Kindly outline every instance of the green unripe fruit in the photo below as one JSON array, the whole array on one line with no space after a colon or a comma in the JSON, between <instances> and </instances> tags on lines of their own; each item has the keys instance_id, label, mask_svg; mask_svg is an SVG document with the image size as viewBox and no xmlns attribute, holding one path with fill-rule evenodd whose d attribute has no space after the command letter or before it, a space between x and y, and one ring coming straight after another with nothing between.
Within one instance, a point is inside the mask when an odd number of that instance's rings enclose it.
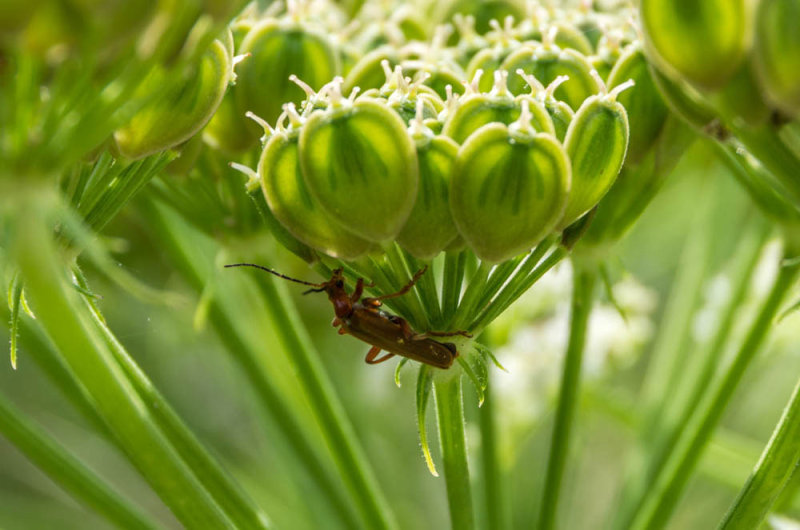
<instances>
[{"instance_id":1,"label":"green unripe fruit","mask_svg":"<svg viewBox=\"0 0 800 530\"><path fill-rule=\"evenodd\" d=\"M550 117L553 124L554 132L559 141L563 143L569 126L575 114L572 108L567 104L555 98L554 93L560 85L568 80L567 76L559 76L549 84L547 88L543 87L541 83L533 76L529 74L525 74L522 70L517 70L516 74L523 78L530 88L531 92L530 97L543 106Z\"/></svg>"},{"instance_id":2,"label":"green unripe fruit","mask_svg":"<svg viewBox=\"0 0 800 530\"><path fill-rule=\"evenodd\" d=\"M568 81L560 85L554 94L556 98L565 102L573 108L578 108L586 98L599 92L602 88L591 74L592 68L586 58L574 50L569 49L561 50L557 47L543 45L533 49L524 47L509 55L503 63L501 68L508 71L514 72L521 68L525 73L534 75L542 84L547 85L553 81L559 76L564 75L568 77ZM508 88L514 94L522 94L526 88L524 79L520 77L514 77L509 80Z\"/></svg>"},{"instance_id":3,"label":"green unripe fruit","mask_svg":"<svg viewBox=\"0 0 800 530\"><path fill-rule=\"evenodd\" d=\"M508 126L497 123L486 125L472 135L460 149L454 166L451 188L451 206L453 217L460 234L480 259L492 262L500 262L530 249L548 235L562 216L570 186L570 163L562 146L551 134L537 133L531 128L527 101L524 101L520 120Z\"/></svg>"},{"instance_id":4,"label":"green unripe fruit","mask_svg":"<svg viewBox=\"0 0 800 530\"><path fill-rule=\"evenodd\" d=\"M587 57L595 52L592 44L582 32L572 25L561 23L557 23L552 27L557 28L553 42L559 47L563 49L572 49Z\"/></svg>"},{"instance_id":5,"label":"green unripe fruit","mask_svg":"<svg viewBox=\"0 0 800 530\"><path fill-rule=\"evenodd\" d=\"M297 133L278 132L271 136L265 147L259 162L258 173L261 178L261 185L268 205L273 214L292 235L307 245L334 257L349 260L357 258L362 255L371 247L370 243L337 225L323 209L309 191L300 169Z\"/></svg>"},{"instance_id":6,"label":"green unripe fruit","mask_svg":"<svg viewBox=\"0 0 800 530\"><path fill-rule=\"evenodd\" d=\"M667 105L675 114L694 128L703 131L718 119L715 111L710 104L697 90L687 83L669 78L650 65L650 73L655 84Z\"/></svg>"},{"instance_id":7,"label":"green unripe fruit","mask_svg":"<svg viewBox=\"0 0 800 530\"><path fill-rule=\"evenodd\" d=\"M304 26L272 20L267 20L251 28L242 42L240 54L252 54L237 67L236 101L239 114L250 111L272 124L282 112L282 104L289 102L300 104L306 97L305 92L288 78L294 74L316 91L340 72L339 56L335 48L326 36ZM252 134L260 132L255 126L251 126Z\"/></svg>"},{"instance_id":8,"label":"green unripe fruit","mask_svg":"<svg viewBox=\"0 0 800 530\"><path fill-rule=\"evenodd\" d=\"M425 129L417 119L412 125L411 132L417 143L417 154L419 173L419 187L415 203L408 220L397 238L399 244L418 259L432 259L450 244L458 235L450 210L449 194L451 173L458 151L458 145L449 138L432 136L432 131Z\"/></svg>"},{"instance_id":9,"label":"green unripe fruit","mask_svg":"<svg viewBox=\"0 0 800 530\"><path fill-rule=\"evenodd\" d=\"M492 20L503 20L510 16L517 20L519 20L524 17L524 10L522 2L510 0L457 0L459 1L442 3L442 5L447 7L447 11L444 16L440 18L443 22L450 21L454 15L458 13L474 17L475 23L475 30L480 34L484 34L490 29Z\"/></svg>"},{"instance_id":10,"label":"green unripe fruit","mask_svg":"<svg viewBox=\"0 0 800 530\"><path fill-rule=\"evenodd\" d=\"M473 93L463 99L448 118L444 126L442 134L451 138L461 145L473 133L483 126L491 123L498 122L508 125L520 117L521 99L528 99L530 106L530 117L533 126L537 131L554 134L555 130L551 119L546 110L537 102L526 96L519 98L514 98L506 88L508 75L506 71L496 71L495 76L495 88L488 94L481 94Z\"/></svg>"},{"instance_id":11,"label":"green unripe fruit","mask_svg":"<svg viewBox=\"0 0 800 530\"><path fill-rule=\"evenodd\" d=\"M666 72L676 72L698 86L709 89L717 88L725 84L740 66L748 45L748 0L641 0L641 20L646 39L648 55Z\"/></svg>"},{"instance_id":12,"label":"green unripe fruit","mask_svg":"<svg viewBox=\"0 0 800 530\"><path fill-rule=\"evenodd\" d=\"M149 100L131 119L127 124L114 132L114 137L119 153L128 158L137 159L179 145L197 133L210 119L220 104L227 89L231 71L231 60L223 43L215 40L193 70L187 71L184 79L176 81L162 72L155 73L145 81L138 92L138 97Z\"/></svg>"},{"instance_id":13,"label":"green unripe fruit","mask_svg":"<svg viewBox=\"0 0 800 530\"><path fill-rule=\"evenodd\" d=\"M416 149L408 135L405 125L397 113L376 100L360 99L354 103L344 100L333 100L328 110L312 112L300 134L300 162L305 181L311 193L329 215L346 229L372 242L381 243L394 238L400 232L408 217L416 199L418 183Z\"/></svg>"},{"instance_id":14,"label":"green unripe fruit","mask_svg":"<svg viewBox=\"0 0 800 530\"><path fill-rule=\"evenodd\" d=\"M796 118L800 115L800 0L761 0L758 10L756 21L753 59L762 86L769 100L779 109Z\"/></svg>"},{"instance_id":15,"label":"green unripe fruit","mask_svg":"<svg viewBox=\"0 0 800 530\"><path fill-rule=\"evenodd\" d=\"M633 80L635 84L635 89L623 92L618 96L617 100L626 109L630 130L635 131L628 142L627 163L637 163L647 153L657 139L660 133L667 116L668 109L655 84L651 75L648 63L641 47L635 44L629 47L617 63L608 78L608 86L612 89L629 80Z\"/></svg>"},{"instance_id":16,"label":"green unripe fruit","mask_svg":"<svg viewBox=\"0 0 800 530\"><path fill-rule=\"evenodd\" d=\"M368 53L361 58L352 68L344 80L343 87L343 91L349 94L355 87L359 87L363 91L371 89L378 89L382 87L386 81L385 69L382 65L384 61L388 62L390 68L394 68L400 62L395 49L388 46L384 46Z\"/></svg>"},{"instance_id":17,"label":"green unripe fruit","mask_svg":"<svg viewBox=\"0 0 800 530\"><path fill-rule=\"evenodd\" d=\"M608 95L599 95L588 98L576 113L568 130L564 146L571 162L572 174L572 186L563 217L559 224L559 228L566 228L596 205L612 186L624 162L629 138L629 126L625 108L615 99L618 93L633 85L632 80L620 85Z\"/></svg>"}]
</instances>

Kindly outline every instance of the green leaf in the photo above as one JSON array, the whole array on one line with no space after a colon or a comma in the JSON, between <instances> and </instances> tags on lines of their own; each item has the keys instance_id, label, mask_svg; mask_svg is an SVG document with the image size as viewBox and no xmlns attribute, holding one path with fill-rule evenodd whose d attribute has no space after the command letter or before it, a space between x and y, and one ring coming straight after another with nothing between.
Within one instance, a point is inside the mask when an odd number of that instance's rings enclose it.
<instances>
[{"instance_id":1,"label":"green leaf","mask_svg":"<svg viewBox=\"0 0 800 530\"><path fill-rule=\"evenodd\" d=\"M420 367L416 391L416 412L420 443L425 461L429 471L434 476L439 477L430 451L430 447L427 434L426 417L428 404L433 386L432 368L426 365L421 365Z\"/></svg>"}]
</instances>

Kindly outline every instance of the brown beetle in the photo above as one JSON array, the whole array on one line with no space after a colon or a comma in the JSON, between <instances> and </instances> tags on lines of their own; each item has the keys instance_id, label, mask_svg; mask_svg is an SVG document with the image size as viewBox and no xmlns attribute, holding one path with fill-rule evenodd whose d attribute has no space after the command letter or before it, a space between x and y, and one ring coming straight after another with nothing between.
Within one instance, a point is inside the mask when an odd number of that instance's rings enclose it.
<instances>
[{"instance_id":1,"label":"brown beetle","mask_svg":"<svg viewBox=\"0 0 800 530\"><path fill-rule=\"evenodd\" d=\"M423 333L415 332L405 319L381 310L382 300L398 297L406 294L426 271L427 267L420 269L406 285L397 292L377 297L362 297L365 283L362 277L358 279L353 293L347 293L342 269L336 269L328 281L317 284L296 279L259 265L247 263L229 264L224 267L253 267L268 272L284 279L313 287L304 293L315 292L326 292L334 307L335 315L332 325L338 327L339 334L349 334L373 346L364 359L369 364L377 364L397 355L401 356L443 369L449 368L459 354L454 343L439 342L429 337L472 336L465 331L447 332L430 331ZM384 349L387 353L378 359L378 354Z\"/></svg>"}]
</instances>

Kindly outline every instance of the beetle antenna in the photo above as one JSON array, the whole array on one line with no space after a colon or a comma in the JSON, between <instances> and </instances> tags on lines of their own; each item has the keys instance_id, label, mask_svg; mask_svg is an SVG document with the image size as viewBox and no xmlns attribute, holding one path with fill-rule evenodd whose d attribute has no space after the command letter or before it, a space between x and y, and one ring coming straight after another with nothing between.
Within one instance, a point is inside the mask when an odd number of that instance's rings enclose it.
<instances>
[{"instance_id":1,"label":"beetle antenna","mask_svg":"<svg viewBox=\"0 0 800 530\"><path fill-rule=\"evenodd\" d=\"M307 292L324 290L323 285L325 284L313 283L293 278L263 266L249 263L238 263L232 264L224 265L225 268L240 267L253 267L270 273L284 279L297 283L310 286L317 288L317 290L313 289Z\"/></svg>"}]
</instances>

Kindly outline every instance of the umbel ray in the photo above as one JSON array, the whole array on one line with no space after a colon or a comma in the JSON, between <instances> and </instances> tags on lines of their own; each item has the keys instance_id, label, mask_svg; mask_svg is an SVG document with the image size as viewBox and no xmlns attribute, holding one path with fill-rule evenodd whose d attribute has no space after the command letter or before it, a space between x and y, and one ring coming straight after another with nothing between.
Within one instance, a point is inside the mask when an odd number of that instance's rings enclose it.
<instances>
[{"instance_id":1,"label":"umbel ray","mask_svg":"<svg viewBox=\"0 0 800 530\"><path fill-rule=\"evenodd\" d=\"M454 343L440 342L430 337L472 336L465 331L446 332L434 331L418 332L412 329L409 323L401 317L386 312L380 309L383 300L398 297L406 294L426 271L425 267L416 272L409 282L397 292L375 297L362 297L364 288L373 286L364 282L363 278L359 278L352 293L347 292L342 268L333 270L330 280L320 283L313 283L290 277L263 266L249 263L228 264L224 267L251 267L268 272L283 279L312 287L303 293L326 292L334 308L335 316L332 325L338 328L339 334L349 334L372 346L364 360L369 364L377 364L397 355L442 369L449 368L459 354ZM388 352L379 358L379 354L382 350Z\"/></svg>"}]
</instances>

